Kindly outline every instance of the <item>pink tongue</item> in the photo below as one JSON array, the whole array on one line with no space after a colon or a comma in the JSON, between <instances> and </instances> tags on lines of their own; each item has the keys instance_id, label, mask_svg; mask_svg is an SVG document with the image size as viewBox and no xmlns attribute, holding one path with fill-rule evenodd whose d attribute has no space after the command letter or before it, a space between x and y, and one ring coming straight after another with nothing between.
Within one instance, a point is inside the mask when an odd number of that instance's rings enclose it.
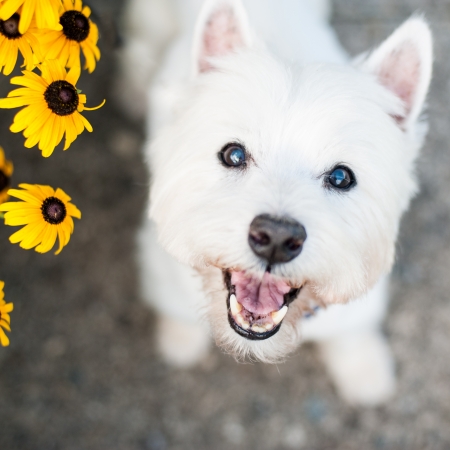
<instances>
[{"instance_id":1,"label":"pink tongue","mask_svg":"<svg viewBox=\"0 0 450 450\"><path fill-rule=\"evenodd\" d=\"M265 272L262 279L254 275L241 271L241 272L231 272L231 284L235 286L236 295L238 302L244 306L247 310L255 314L262 315L267 315L274 311L278 311L282 306L284 302L284 295L290 291L291 287L281 279L273 277L270 273Z\"/></svg>"}]
</instances>

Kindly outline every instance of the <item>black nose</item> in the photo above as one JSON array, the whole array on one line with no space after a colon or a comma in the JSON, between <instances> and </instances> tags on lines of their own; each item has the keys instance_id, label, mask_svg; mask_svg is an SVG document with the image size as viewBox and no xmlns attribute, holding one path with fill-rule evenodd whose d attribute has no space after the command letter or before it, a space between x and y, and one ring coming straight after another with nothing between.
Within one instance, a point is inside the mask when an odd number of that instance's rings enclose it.
<instances>
[{"instance_id":1,"label":"black nose","mask_svg":"<svg viewBox=\"0 0 450 450\"><path fill-rule=\"evenodd\" d=\"M299 222L287 217L277 217L266 214L255 217L250 226L248 241L250 246L255 254L268 262L269 264L284 263L291 261L301 253L304 242L307 236L305 228Z\"/></svg>"}]
</instances>

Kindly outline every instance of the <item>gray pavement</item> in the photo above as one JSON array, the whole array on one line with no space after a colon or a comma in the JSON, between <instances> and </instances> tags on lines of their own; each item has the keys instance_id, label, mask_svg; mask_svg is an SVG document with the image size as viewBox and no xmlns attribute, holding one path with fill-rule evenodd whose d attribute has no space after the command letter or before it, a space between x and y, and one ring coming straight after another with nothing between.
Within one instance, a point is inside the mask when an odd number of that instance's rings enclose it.
<instances>
[{"instance_id":1,"label":"gray pavement","mask_svg":"<svg viewBox=\"0 0 450 450\"><path fill-rule=\"evenodd\" d=\"M23 149L23 138L8 131L13 112L0 110L0 143L15 162L14 183L24 182L48 184L66 189L83 213L69 245L58 258L52 254L40 255L9 244L7 239L13 228L0 227L0 279L6 280L6 298L15 303L10 348L0 349L0 450L179 450L241 449L376 450L381 449L450 450L450 184L449 115L450 85L450 2L446 0L336 0L333 22L345 47L354 55L378 43L417 9L428 16L436 39L435 75L429 100L430 132L418 168L422 189L402 223L398 257L392 284L392 301L386 329L396 357L399 386L397 396L385 406L375 409L349 408L336 395L313 346L302 347L287 363L274 366L258 364L240 365L217 350L196 370L176 371L166 366L154 352L154 315L139 302L134 255L134 237L145 205L148 180L140 152L143 136L142 126L127 119L119 106L110 100L101 111L86 113L94 127L94 134L84 133L66 153L58 149L50 159L44 160L36 149ZM91 0L102 22L102 60L93 76L83 75L79 84L92 105L113 97L116 35L113 27L123 5L119 0ZM6 78L0 75L0 96L4 96L10 88Z\"/></svg>"}]
</instances>

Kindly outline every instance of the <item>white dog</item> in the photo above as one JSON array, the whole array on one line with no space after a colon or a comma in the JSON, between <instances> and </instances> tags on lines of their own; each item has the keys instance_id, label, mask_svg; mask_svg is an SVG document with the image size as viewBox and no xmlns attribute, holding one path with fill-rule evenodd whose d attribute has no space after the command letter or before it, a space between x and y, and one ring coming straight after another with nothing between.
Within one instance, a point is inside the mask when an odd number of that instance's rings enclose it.
<instances>
[{"instance_id":1,"label":"white dog","mask_svg":"<svg viewBox=\"0 0 450 450\"><path fill-rule=\"evenodd\" d=\"M178 11L178 37L171 45L149 91L151 141L146 150L152 177L149 217L139 237L144 296L159 313L158 348L170 363L187 366L196 363L207 352L211 335L218 345L238 358L248 357L266 362L282 360L304 340L318 341L326 364L341 395L349 402L372 405L382 402L393 393L395 382L391 353L379 328L387 306L387 276L393 263L400 218L417 189L414 165L427 128L420 119L431 76L432 42L428 26L419 16L406 21L377 49L350 62L327 23L327 2L315 0L179 0L174 3L136 0L132 9L135 23L151 20L158 24L155 32L136 25L129 41L127 57L131 71L140 60L142 80L151 74L151 58L175 27L164 21L168 12L155 17L157 9L170 4Z\"/></svg>"}]
</instances>

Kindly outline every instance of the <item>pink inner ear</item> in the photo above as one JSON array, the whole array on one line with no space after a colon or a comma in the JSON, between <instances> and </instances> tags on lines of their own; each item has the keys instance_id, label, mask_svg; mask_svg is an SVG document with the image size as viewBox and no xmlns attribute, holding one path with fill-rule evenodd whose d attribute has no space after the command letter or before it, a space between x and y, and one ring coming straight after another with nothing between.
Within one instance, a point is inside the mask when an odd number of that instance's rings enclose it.
<instances>
[{"instance_id":1,"label":"pink inner ear","mask_svg":"<svg viewBox=\"0 0 450 450\"><path fill-rule=\"evenodd\" d=\"M201 47L199 64L200 72L206 72L213 69L207 58L212 57L223 56L233 51L237 48L245 46L242 36L240 28L239 30L238 20L233 9L227 6L223 6L222 8L214 12L209 19L205 27Z\"/></svg>"},{"instance_id":2,"label":"pink inner ear","mask_svg":"<svg viewBox=\"0 0 450 450\"><path fill-rule=\"evenodd\" d=\"M417 49L412 43L406 42L403 46L391 52L384 60L378 74L378 78L380 83L397 95L405 103L405 117L396 117L397 122L401 123L410 113L413 107L415 98L420 80L420 60Z\"/></svg>"}]
</instances>

